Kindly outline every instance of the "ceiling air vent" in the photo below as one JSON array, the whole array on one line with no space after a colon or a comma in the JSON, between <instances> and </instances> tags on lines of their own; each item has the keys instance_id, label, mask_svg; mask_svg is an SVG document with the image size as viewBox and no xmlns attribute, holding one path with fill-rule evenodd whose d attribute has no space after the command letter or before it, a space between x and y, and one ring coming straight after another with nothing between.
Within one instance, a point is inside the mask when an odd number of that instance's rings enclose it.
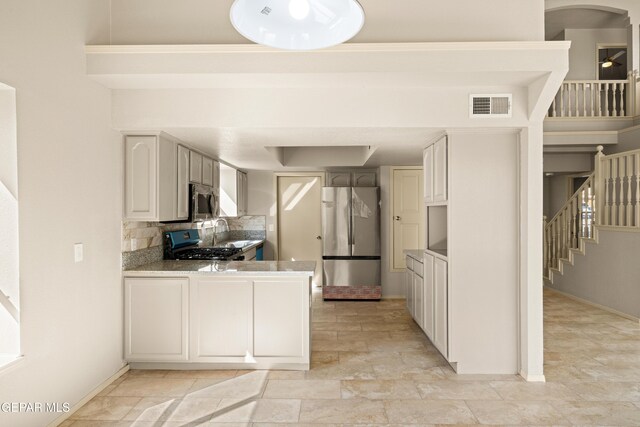
<instances>
[{"instance_id":1,"label":"ceiling air vent","mask_svg":"<svg viewBox=\"0 0 640 427\"><path fill-rule=\"evenodd\" d=\"M498 118L510 118L512 115L512 94L494 94L492 95L470 95L470 117L475 118L481 117Z\"/></svg>"}]
</instances>

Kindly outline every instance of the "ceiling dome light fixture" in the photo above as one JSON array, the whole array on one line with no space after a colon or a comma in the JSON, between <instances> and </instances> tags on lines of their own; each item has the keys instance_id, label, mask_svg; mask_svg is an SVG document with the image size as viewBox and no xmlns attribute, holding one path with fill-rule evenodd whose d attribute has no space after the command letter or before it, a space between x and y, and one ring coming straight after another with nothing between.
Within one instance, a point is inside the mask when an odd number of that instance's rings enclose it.
<instances>
[{"instance_id":1,"label":"ceiling dome light fixture","mask_svg":"<svg viewBox=\"0 0 640 427\"><path fill-rule=\"evenodd\" d=\"M364 12L357 0L235 0L231 8L230 15L231 21L235 29L245 37L256 43L272 47L289 50L311 50L329 47L340 44L354 37L361 29L364 23Z\"/></svg>"}]
</instances>

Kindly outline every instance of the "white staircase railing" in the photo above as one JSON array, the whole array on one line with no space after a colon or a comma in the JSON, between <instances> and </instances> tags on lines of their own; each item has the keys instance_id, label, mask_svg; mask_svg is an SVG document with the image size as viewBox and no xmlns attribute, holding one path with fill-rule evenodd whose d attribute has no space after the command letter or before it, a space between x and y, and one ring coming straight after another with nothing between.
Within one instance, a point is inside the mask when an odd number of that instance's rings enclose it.
<instances>
[{"instance_id":1,"label":"white staircase railing","mask_svg":"<svg viewBox=\"0 0 640 427\"><path fill-rule=\"evenodd\" d=\"M578 249L580 244L580 238L592 238L595 209L594 174L591 174L583 184L549 222L545 224L544 239L544 262L543 262L545 277L549 277L550 268L559 269L560 259L568 259L570 249Z\"/></svg>"},{"instance_id":2,"label":"white staircase railing","mask_svg":"<svg viewBox=\"0 0 640 427\"><path fill-rule=\"evenodd\" d=\"M602 153L603 147L598 145L598 152L595 157L595 170L550 221L545 222L543 235L544 239L543 267L545 277L549 278L551 269L560 270L561 260L570 260L570 250L581 250L581 239L593 239L595 235L595 226L622 229L640 229L640 150L608 155Z\"/></svg>"},{"instance_id":3,"label":"white staircase railing","mask_svg":"<svg viewBox=\"0 0 640 427\"><path fill-rule=\"evenodd\" d=\"M574 117L578 118L609 117L619 117L632 116L635 105L635 77L631 76L629 80L568 80L563 82L553 101L548 113L548 117Z\"/></svg>"}]
</instances>

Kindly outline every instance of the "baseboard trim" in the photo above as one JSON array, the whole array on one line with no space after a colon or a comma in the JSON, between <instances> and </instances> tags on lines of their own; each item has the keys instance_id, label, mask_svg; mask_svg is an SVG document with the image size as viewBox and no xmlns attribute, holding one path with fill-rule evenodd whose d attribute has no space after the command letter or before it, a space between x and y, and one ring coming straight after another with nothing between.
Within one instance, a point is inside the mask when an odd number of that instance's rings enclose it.
<instances>
[{"instance_id":1,"label":"baseboard trim","mask_svg":"<svg viewBox=\"0 0 640 427\"><path fill-rule=\"evenodd\" d=\"M127 364L106 380L99 385L93 390L78 402L72 407L71 407L69 412L65 413L48 425L48 427L57 427L72 416L78 410L103 390L130 369L130 366Z\"/></svg>"},{"instance_id":2,"label":"baseboard trim","mask_svg":"<svg viewBox=\"0 0 640 427\"><path fill-rule=\"evenodd\" d=\"M589 305L603 310L630 320L640 323L640 318L635 317L631 315L624 313L614 309L576 296L556 289L546 285L543 286L548 290L551 291L587 305Z\"/></svg>"},{"instance_id":3,"label":"baseboard trim","mask_svg":"<svg viewBox=\"0 0 640 427\"><path fill-rule=\"evenodd\" d=\"M529 375L523 371L520 371L519 375L526 381L529 382L546 382L546 379L544 375Z\"/></svg>"}]
</instances>

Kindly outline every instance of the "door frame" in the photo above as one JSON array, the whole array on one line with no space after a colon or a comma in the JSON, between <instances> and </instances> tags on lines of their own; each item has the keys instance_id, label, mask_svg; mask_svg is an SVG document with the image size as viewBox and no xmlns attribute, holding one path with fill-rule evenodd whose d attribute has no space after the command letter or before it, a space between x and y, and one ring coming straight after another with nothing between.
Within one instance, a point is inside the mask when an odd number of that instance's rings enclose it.
<instances>
[{"instance_id":1,"label":"door frame","mask_svg":"<svg viewBox=\"0 0 640 427\"><path fill-rule=\"evenodd\" d=\"M275 239L273 243L274 249L274 257L277 262L279 259L279 244L280 238L279 213L279 203L278 182L280 177L320 177L320 183L323 188L325 185L325 181L326 173L322 171L316 172L278 172L274 173L274 177L273 184L275 199L274 207L275 227L274 233ZM321 203L319 208L321 211Z\"/></svg>"},{"instance_id":2,"label":"door frame","mask_svg":"<svg viewBox=\"0 0 640 427\"><path fill-rule=\"evenodd\" d=\"M405 271L407 269L395 269L393 265L394 257L393 249L394 247L394 226L393 211L395 194L394 193L394 172L397 170L422 170L424 175L424 168L421 164L416 166L391 166L389 169L389 208L388 223L389 227L388 252L390 254L388 264L389 272L396 273ZM424 206L424 200L420 198L420 204ZM423 230L424 228L424 214L423 216Z\"/></svg>"}]
</instances>

